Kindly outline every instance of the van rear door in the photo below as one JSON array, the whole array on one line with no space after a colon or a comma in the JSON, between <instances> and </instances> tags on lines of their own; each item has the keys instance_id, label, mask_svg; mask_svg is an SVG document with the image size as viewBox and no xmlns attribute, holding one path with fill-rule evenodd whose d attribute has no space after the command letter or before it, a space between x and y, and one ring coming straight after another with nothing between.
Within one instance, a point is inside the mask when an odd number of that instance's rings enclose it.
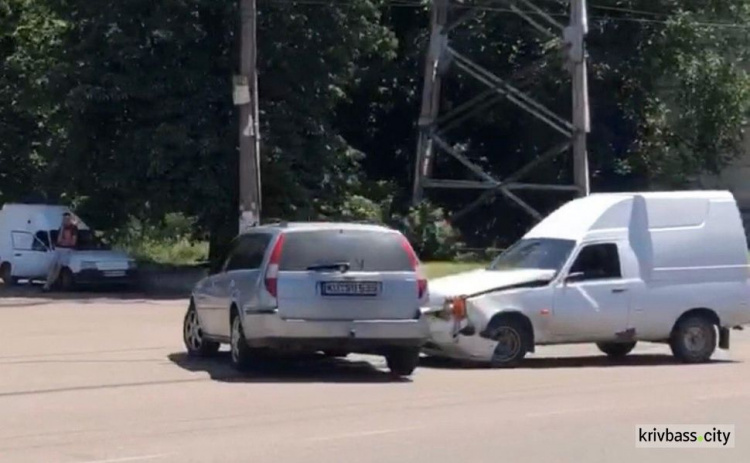
<instances>
[{"instance_id":1,"label":"van rear door","mask_svg":"<svg viewBox=\"0 0 750 463\"><path fill-rule=\"evenodd\" d=\"M279 314L284 318L334 320L399 319L412 319L419 313L420 291L424 291L418 273L418 263L411 247L401 233L384 230L345 229L292 230L284 234L278 270L277 293Z\"/></svg>"}]
</instances>

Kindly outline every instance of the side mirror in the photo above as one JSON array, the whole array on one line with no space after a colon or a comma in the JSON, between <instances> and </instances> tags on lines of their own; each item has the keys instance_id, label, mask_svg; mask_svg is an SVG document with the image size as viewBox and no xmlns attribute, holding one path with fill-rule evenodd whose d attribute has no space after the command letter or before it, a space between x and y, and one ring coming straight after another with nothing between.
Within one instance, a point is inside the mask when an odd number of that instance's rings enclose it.
<instances>
[{"instance_id":1,"label":"side mirror","mask_svg":"<svg viewBox=\"0 0 750 463\"><path fill-rule=\"evenodd\" d=\"M573 272L568 275L564 280L565 284L578 282L584 280L586 275L584 272Z\"/></svg>"}]
</instances>

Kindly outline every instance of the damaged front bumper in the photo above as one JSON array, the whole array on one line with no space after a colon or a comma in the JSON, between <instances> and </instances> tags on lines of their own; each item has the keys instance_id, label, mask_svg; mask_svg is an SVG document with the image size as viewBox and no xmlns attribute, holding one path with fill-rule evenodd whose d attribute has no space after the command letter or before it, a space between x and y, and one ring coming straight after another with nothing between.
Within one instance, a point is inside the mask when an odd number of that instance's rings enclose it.
<instances>
[{"instance_id":1,"label":"damaged front bumper","mask_svg":"<svg viewBox=\"0 0 750 463\"><path fill-rule=\"evenodd\" d=\"M429 340L423 347L423 351L428 355L450 358L458 360L481 361L490 361L495 343L477 335L479 331L479 320L476 320L479 314L459 302L458 308L454 302L456 298L446 298L442 306L423 310L423 315L429 326Z\"/></svg>"}]
</instances>

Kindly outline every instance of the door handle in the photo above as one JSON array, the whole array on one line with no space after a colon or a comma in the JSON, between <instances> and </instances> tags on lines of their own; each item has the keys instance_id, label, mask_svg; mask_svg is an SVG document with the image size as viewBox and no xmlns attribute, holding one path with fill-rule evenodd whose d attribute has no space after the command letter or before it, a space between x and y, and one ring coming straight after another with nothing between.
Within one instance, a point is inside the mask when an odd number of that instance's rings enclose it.
<instances>
[{"instance_id":1,"label":"door handle","mask_svg":"<svg viewBox=\"0 0 750 463\"><path fill-rule=\"evenodd\" d=\"M22 257L22 254L20 253L15 253L14 256L17 257Z\"/></svg>"},{"instance_id":2,"label":"door handle","mask_svg":"<svg viewBox=\"0 0 750 463\"><path fill-rule=\"evenodd\" d=\"M614 288L613 290L612 288L612 293L622 293L627 291L627 289L623 288Z\"/></svg>"}]
</instances>

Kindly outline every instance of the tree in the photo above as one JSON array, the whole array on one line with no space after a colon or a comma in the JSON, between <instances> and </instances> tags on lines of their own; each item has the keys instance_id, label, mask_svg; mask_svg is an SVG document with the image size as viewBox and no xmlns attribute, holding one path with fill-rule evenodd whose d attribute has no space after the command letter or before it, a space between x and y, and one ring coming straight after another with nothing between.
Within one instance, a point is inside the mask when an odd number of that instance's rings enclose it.
<instances>
[{"instance_id":1,"label":"tree","mask_svg":"<svg viewBox=\"0 0 750 463\"><path fill-rule=\"evenodd\" d=\"M49 177L64 180L65 189L102 229L123 224L129 215L155 220L174 210L197 216L203 228L217 233L228 226L233 234L236 225L237 167L237 116L231 100L231 77L237 67L237 6L235 0L133 1L115 4L77 0L54 2L57 6L56 15L70 27L57 51L58 62L48 73L58 77L47 97L62 103L54 121L60 129L53 135L56 154L49 152ZM393 46L389 32L379 23L378 1L356 0L327 7L282 2L262 4L259 20L263 174L265 216L312 217L341 201L359 183L359 152L351 148L331 124L328 116L356 82L359 69L351 64L371 55L387 55Z\"/></svg>"},{"instance_id":2,"label":"tree","mask_svg":"<svg viewBox=\"0 0 750 463\"><path fill-rule=\"evenodd\" d=\"M36 187L47 163L42 154L49 130L47 123L56 105L43 97L48 82L45 70L53 64L49 53L55 46L66 26L55 20L41 3L30 0L0 0L0 65L3 71L0 75L0 203L19 200L39 192Z\"/></svg>"},{"instance_id":3,"label":"tree","mask_svg":"<svg viewBox=\"0 0 750 463\"><path fill-rule=\"evenodd\" d=\"M176 211L198 219L197 235L209 234L216 245L235 233L237 222L237 115L231 100L231 78L237 68L237 0L181 0L106 2L75 0L0 0L0 51L4 71L0 77L0 201L18 199L37 191L74 203L96 228L115 229L133 216L148 223ZM323 5L315 2L260 1L259 58L262 128L263 216L301 219L377 213L368 204L388 202L388 213L406 217L413 167L428 16L425 6L380 0L350 0ZM589 146L594 190L644 188L655 182L683 186L694 174L719 170L739 152L750 96L746 71L750 0L601 0L590 6L590 35L592 126ZM455 34L454 48L510 81L561 115L570 114L570 88L555 41L541 35L516 15L489 7ZM446 133L445 138L494 175L502 179L554 144L556 136L543 124L505 101ZM498 201L458 223L471 245L505 245L531 224L525 212ZM442 107L448 109L477 95L484 87L453 68L445 82ZM534 182L570 182L570 161L562 157L534 172ZM436 206L450 214L477 197L472 191L430 195ZM462 178L470 174L443 155L436 166L436 176ZM545 212L570 197L551 194L524 197ZM565 22L566 2L548 1L544 7Z\"/></svg>"},{"instance_id":4,"label":"tree","mask_svg":"<svg viewBox=\"0 0 750 463\"><path fill-rule=\"evenodd\" d=\"M675 0L606 0L589 7L589 40L592 128L588 143L594 191L646 188L655 181L679 186L696 173L719 170L738 153L749 102L747 93L748 1L725 0L703 1ZM400 41L398 62L363 79L364 87L342 122L353 145L378 154L378 166L366 164L368 175L398 182L402 191L410 188L420 94L422 58L427 41L417 45L415 37L424 36L426 25L406 12L397 11L387 18ZM453 47L529 93L562 116L570 114L570 86L554 44L513 14L488 10L453 34ZM554 132L508 103L502 103L446 133L447 141L465 150L472 160L499 178L508 175L554 143ZM532 224L529 216L504 201L497 201L458 223L473 245L506 244ZM454 68L445 80L441 107L448 109L478 94L483 88ZM534 172L534 182L570 182L570 162L564 156ZM477 192L431 192L430 197L452 212L476 198ZM436 176L468 179L472 174L443 154L436 165ZM524 197L544 212L569 199L570 195L538 194ZM544 2L545 9L565 23L567 15L565 3ZM367 107L367 114L353 115L361 107Z\"/></svg>"}]
</instances>

